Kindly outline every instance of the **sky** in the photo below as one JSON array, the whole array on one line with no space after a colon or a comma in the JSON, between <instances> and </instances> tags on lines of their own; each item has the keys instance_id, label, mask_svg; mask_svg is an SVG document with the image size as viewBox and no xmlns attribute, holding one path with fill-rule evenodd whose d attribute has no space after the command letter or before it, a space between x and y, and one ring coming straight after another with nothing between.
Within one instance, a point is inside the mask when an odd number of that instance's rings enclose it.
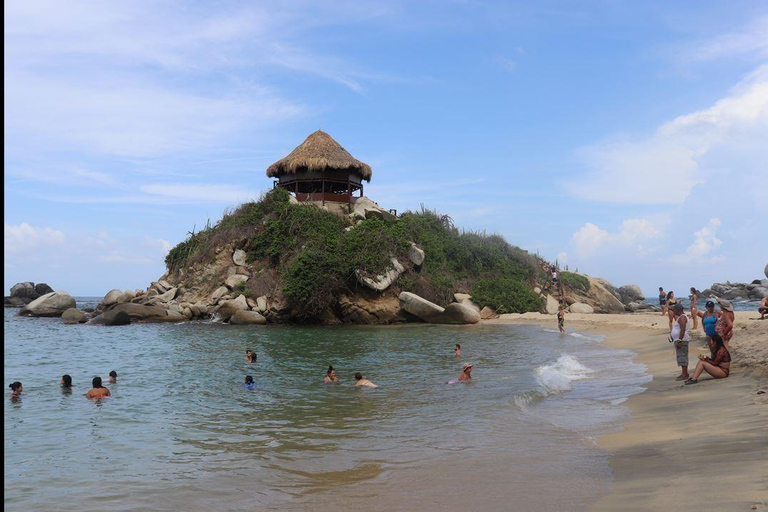
<instances>
[{"instance_id":1,"label":"sky","mask_svg":"<svg viewBox=\"0 0 768 512\"><path fill-rule=\"evenodd\" d=\"M683 296L691 286L703 289L718 281L747 282L762 278L768 255L768 9L765 0L715 1L403 1L391 0L246 2L6 0L5 5L4 76L4 287L23 281L43 282L77 296L103 295L111 289L145 288L164 273L167 250L244 201L254 200L273 186L264 171L319 128L331 135L354 156L372 166L373 176L364 193L383 207L406 211L427 207L449 215L459 229L501 234L511 243L574 270L610 280L614 285L637 284L651 297L660 285Z\"/></svg>"}]
</instances>

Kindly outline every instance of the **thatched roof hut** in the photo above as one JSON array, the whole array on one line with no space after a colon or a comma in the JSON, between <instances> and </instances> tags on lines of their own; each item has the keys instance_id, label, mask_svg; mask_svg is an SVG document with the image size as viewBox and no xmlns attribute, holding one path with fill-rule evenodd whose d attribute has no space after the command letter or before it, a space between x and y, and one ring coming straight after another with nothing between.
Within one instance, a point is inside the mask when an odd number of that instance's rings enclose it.
<instances>
[{"instance_id":1,"label":"thatched roof hut","mask_svg":"<svg viewBox=\"0 0 768 512\"><path fill-rule=\"evenodd\" d=\"M287 156L269 166L266 172L268 177L279 178L275 185L282 187L294 193L300 201L320 201L353 202L353 193L359 191L361 196L363 189L362 180L370 182L372 171L370 166L356 159L328 134L319 130L307 137L303 143L296 148Z\"/></svg>"}]
</instances>

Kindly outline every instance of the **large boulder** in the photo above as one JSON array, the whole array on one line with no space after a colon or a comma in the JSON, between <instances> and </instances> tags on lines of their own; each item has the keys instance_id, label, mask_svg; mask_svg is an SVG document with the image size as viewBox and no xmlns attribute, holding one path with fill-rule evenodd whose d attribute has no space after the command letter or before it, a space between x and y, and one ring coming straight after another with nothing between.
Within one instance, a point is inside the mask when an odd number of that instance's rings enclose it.
<instances>
[{"instance_id":1,"label":"large boulder","mask_svg":"<svg viewBox=\"0 0 768 512\"><path fill-rule=\"evenodd\" d=\"M471 300L471 295L463 293L454 293L454 300L458 303L462 304L474 310L479 313L481 308Z\"/></svg>"},{"instance_id":2,"label":"large boulder","mask_svg":"<svg viewBox=\"0 0 768 512\"><path fill-rule=\"evenodd\" d=\"M68 324L85 323L87 320L85 313L75 308L70 308L63 312L61 317L64 323Z\"/></svg>"},{"instance_id":3,"label":"large boulder","mask_svg":"<svg viewBox=\"0 0 768 512\"><path fill-rule=\"evenodd\" d=\"M454 324L473 324L478 323L481 319L479 312L468 305L464 303L455 303L448 304L441 315L439 323Z\"/></svg>"},{"instance_id":4,"label":"large boulder","mask_svg":"<svg viewBox=\"0 0 768 512\"><path fill-rule=\"evenodd\" d=\"M267 323L267 319L259 313L254 311L247 311L239 310L234 313L230 318L230 323L234 325L263 325Z\"/></svg>"},{"instance_id":5,"label":"large boulder","mask_svg":"<svg viewBox=\"0 0 768 512\"><path fill-rule=\"evenodd\" d=\"M480 314L481 319L494 319L499 318L500 315L493 309L487 306L483 307L479 314Z\"/></svg>"},{"instance_id":6,"label":"large boulder","mask_svg":"<svg viewBox=\"0 0 768 512\"><path fill-rule=\"evenodd\" d=\"M221 302L220 307L228 307L234 309L235 311L240 310L245 311L249 309L247 302L247 300L245 296L241 294L235 299L227 300Z\"/></svg>"},{"instance_id":7,"label":"large boulder","mask_svg":"<svg viewBox=\"0 0 768 512\"><path fill-rule=\"evenodd\" d=\"M590 314L594 313L594 308L588 304L580 303L575 303L569 306L569 311L572 313Z\"/></svg>"},{"instance_id":8,"label":"large boulder","mask_svg":"<svg viewBox=\"0 0 768 512\"><path fill-rule=\"evenodd\" d=\"M232 258L235 265L240 266L244 266L246 263L246 259L247 255L245 251L239 249L234 251Z\"/></svg>"},{"instance_id":9,"label":"large boulder","mask_svg":"<svg viewBox=\"0 0 768 512\"><path fill-rule=\"evenodd\" d=\"M120 289L111 289L105 296L102 302L102 306L106 308L116 303L123 293Z\"/></svg>"},{"instance_id":10,"label":"large boulder","mask_svg":"<svg viewBox=\"0 0 768 512\"><path fill-rule=\"evenodd\" d=\"M623 304L628 304L632 302L637 302L644 301L645 297L642 291L638 285L624 285L618 289L620 295L620 299Z\"/></svg>"},{"instance_id":11,"label":"large boulder","mask_svg":"<svg viewBox=\"0 0 768 512\"><path fill-rule=\"evenodd\" d=\"M267 297L268 296L264 295L259 297L256 300L256 307L255 309L259 311L261 313L263 313L267 311Z\"/></svg>"},{"instance_id":12,"label":"large boulder","mask_svg":"<svg viewBox=\"0 0 768 512\"><path fill-rule=\"evenodd\" d=\"M445 309L417 295L409 292L401 292L399 296L399 302L400 308L426 322L431 323L439 323L440 316Z\"/></svg>"},{"instance_id":13,"label":"large boulder","mask_svg":"<svg viewBox=\"0 0 768 512\"><path fill-rule=\"evenodd\" d=\"M559 304L557 300L551 295L547 295L545 305L545 313L552 315L557 314L559 310Z\"/></svg>"},{"instance_id":14,"label":"large boulder","mask_svg":"<svg viewBox=\"0 0 768 512\"><path fill-rule=\"evenodd\" d=\"M56 291L44 295L34 300L21 309L18 314L22 316L49 317L59 317L68 309L76 307L76 300L64 291Z\"/></svg>"},{"instance_id":15,"label":"large boulder","mask_svg":"<svg viewBox=\"0 0 768 512\"><path fill-rule=\"evenodd\" d=\"M359 270L355 270L355 275L359 283L373 290L381 292L387 289L405 270L405 269L396 258L392 257L391 260L392 267L383 273L372 278L363 276Z\"/></svg>"},{"instance_id":16,"label":"large boulder","mask_svg":"<svg viewBox=\"0 0 768 512\"><path fill-rule=\"evenodd\" d=\"M29 299L24 299L17 297L4 297L4 303L5 307L22 307L26 305L29 301Z\"/></svg>"},{"instance_id":17,"label":"large boulder","mask_svg":"<svg viewBox=\"0 0 768 512\"><path fill-rule=\"evenodd\" d=\"M39 296L41 296L50 293L54 291L48 284L44 283L37 283L34 287L35 293Z\"/></svg>"},{"instance_id":18,"label":"large boulder","mask_svg":"<svg viewBox=\"0 0 768 512\"><path fill-rule=\"evenodd\" d=\"M418 267L422 265L425 259L425 252L414 243L411 243L409 250L408 256L410 260L414 266Z\"/></svg>"},{"instance_id":19,"label":"large boulder","mask_svg":"<svg viewBox=\"0 0 768 512\"><path fill-rule=\"evenodd\" d=\"M232 289L240 285L240 283L244 283L248 281L249 277L245 275L239 274L233 274L226 279L224 285L230 289Z\"/></svg>"},{"instance_id":20,"label":"large boulder","mask_svg":"<svg viewBox=\"0 0 768 512\"><path fill-rule=\"evenodd\" d=\"M229 293L229 289L225 286L218 287L211 295L212 300L213 299L217 299L223 297Z\"/></svg>"},{"instance_id":21,"label":"large boulder","mask_svg":"<svg viewBox=\"0 0 768 512\"><path fill-rule=\"evenodd\" d=\"M368 298L359 295L355 296L342 296L338 302L342 323L363 324L389 324L404 321L404 318L400 314L400 309L399 302L397 297L386 297Z\"/></svg>"},{"instance_id":22,"label":"large boulder","mask_svg":"<svg viewBox=\"0 0 768 512\"><path fill-rule=\"evenodd\" d=\"M25 298L32 300L39 298L41 296L35 290L35 284L31 282L21 282L23 283L18 283L13 286L10 291L10 297Z\"/></svg>"},{"instance_id":23,"label":"large boulder","mask_svg":"<svg viewBox=\"0 0 768 512\"><path fill-rule=\"evenodd\" d=\"M126 325L122 323L114 323L122 321L123 315L127 315L131 322L148 323L171 322L176 322L184 320L183 316L176 312L171 312L167 309L161 306L155 305L147 305L132 303L122 303L114 306L100 315L90 320L89 324L100 325Z\"/></svg>"},{"instance_id":24,"label":"large boulder","mask_svg":"<svg viewBox=\"0 0 768 512\"><path fill-rule=\"evenodd\" d=\"M606 281L589 277L590 287L587 293L588 298L592 299L594 310L601 313L620 313L625 311L624 305L619 298L617 298L618 291L614 292L606 287Z\"/></svg>"}]
</instances>

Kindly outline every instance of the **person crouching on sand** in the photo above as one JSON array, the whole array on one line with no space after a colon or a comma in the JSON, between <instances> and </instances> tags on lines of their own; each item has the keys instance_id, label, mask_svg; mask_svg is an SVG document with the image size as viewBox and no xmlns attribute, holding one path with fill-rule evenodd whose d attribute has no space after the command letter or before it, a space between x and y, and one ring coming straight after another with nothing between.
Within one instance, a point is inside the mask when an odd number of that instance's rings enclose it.
<instances>
[{"instance_id":1,"label":"person crouching on sand","mask_svg":"<svg viewBox=\"0 0 768 512\"><path fill-rule=\"evenodd\" d=\"M687 316L684 313L683 305L678 303L673 306L670 311L673 315L674 320L674 324L670 332L668 340L670 343L674 343L676 354L677 364L681 367L682 373L675 379L678 381L689 379L688 368L688 346L690 339L689 329Z\"/></svg>"},{"instance_id":2,"label":"person crouching on sand","mask_svg":"<svg viewBox=\"0 0 768 512\"><path fill-rule=\"evenodd\" d=\"M103 386L102 379L99 377L94 377L92 381L93 388L86 393L86 398L97 398L110 397L110 390Z\"/></svg>"},{"instance_id":3,"label":"person crouching on sand","mask_svg":"<svg viewBox=\"0 0 768 512\"><path fill-rule=\"evenodd\" d=\"M474 364L469 363L465 363L463 366L463 370L461 374L460 375L459 374L458 381L463 382L467 382L471 380L472 379L471 374L471 372L474 366Z\"/></svg>"},{"instance_id":4,"label":"person crouching on sand","mask_svg":"<svg viewBox=\"0 0 768 512\"><path fill-rule=\"evenodd\" d=\"M380 386L378 386L371 381L367 379L363 378L363 377L362 373L358 372L354 375L356 382L355 386L359 386L371 388L377 388Z\"/></svg>"},{"instance_id":5,"label":"person crouching on sand","mask_svg":"<svg viewBox=\"0 0 768 512\"><path fill-rule=\"evenodd\" d=\"M731 358L730 353L724 345L724 341L719 335L715 334L712 338L711 357L705 357L699 354L699 360L695 369L692 377L685 381L686 385L697 383L700 376L705 371L715 379L720 379L727 378L730 372Z\"/></svg>"}]
</instances>

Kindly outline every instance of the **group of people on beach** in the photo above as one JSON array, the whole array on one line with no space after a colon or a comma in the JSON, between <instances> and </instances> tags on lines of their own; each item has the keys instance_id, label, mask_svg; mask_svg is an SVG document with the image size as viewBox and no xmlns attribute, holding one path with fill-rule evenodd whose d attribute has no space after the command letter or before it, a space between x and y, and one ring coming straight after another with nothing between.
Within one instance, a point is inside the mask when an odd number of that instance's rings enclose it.
<instances>
[{"instance_id":1,"label":"group of people on beach","mask_svg":"<svg viewBox=\"0 0 768 512\"><path fill-rule=\"evenodd\" d=\"M667 340L674 344L677 364L681 369L681 374L675 379L689 385L698 383L699 378L705 371L715 379L727 378L730 374L731 358L729 342L732 338L735 318L733 305L730 301L710 295L711 300L706 301L704 312L697 309L697 301L700 294L695 288L691 288L690 307L690 317L686 315L684 305L674 297L674 292L664 292L663 287L659 287L659 303L662 309L662 316L668 315L670 332ZM689 362L688 351L691 331L697 330L700 319L710 352L709 357L699 353L697 363L692 376L688 370ZM715 301L720 309L715 311Z\"/></svg>"},{"instance_id":2,"label":"group of people on beach","mask_svg":"<svg viewBox=\"0 0 768 512\"><path fill-rule=\"evenodd\" d=\"M84 396L89 399L95 399L107 397L111 395L110 390L104 386L101 377L96 376L92 380L92 388ZM24 387L20 381L15 381L9 385L11 392L10 398L13 401L19 400ZM61 390L66 393L72 393L73 385L72 377L68 374L64 374L60 380ZM113 370L109 372L108 383L117 383L117 372Z\"/></svg>"}]
</instances>

